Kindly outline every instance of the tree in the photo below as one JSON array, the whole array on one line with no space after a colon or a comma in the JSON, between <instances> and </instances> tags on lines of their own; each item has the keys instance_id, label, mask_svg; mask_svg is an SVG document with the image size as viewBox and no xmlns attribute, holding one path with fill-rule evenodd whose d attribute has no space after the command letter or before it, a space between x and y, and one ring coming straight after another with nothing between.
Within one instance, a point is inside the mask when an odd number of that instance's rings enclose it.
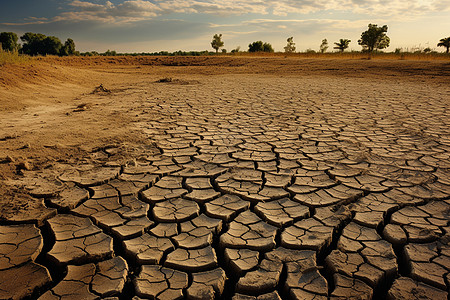
<instances>
[{"instance_id":1,"label":"tree","mask_svg":"<svg viewBox=\"0 0 450 300\"><path fill-rule=\"evenodd\" d=\"M445 38L441 39L439 43L436 45L439 47L445 47L446 49L446 53L449 53L450 47L450 37Z\"/></svg>"},{"instance_id":2,"label":"tree","mask_svg":"<svg viewBox=\"0 0 450 300\"><path fill-rule=\"evenodd\" d=\"M60 55L63 46L59 38L53 36L49 36L45 38L43 42L44 43L43 48L44 46L44 53L41 54L45 55L49 54L52 55Z\"/></svg>"},{"instance_id":3,"label":"tree","mask_svg":"<svg viewBox=\"0 0 450 300\"><path fill-rule=\"evenodd\" d=\"M274 49L273 49L271 44L269 43L264 43L261 41L257 41L250 44L249 45L249 52L274 52Z\"/></svg>"},{"instance_id":4,"label":"tree","mask_svg":"<svg viewBox=\"0 0 450 300\"><path fill-rule=\"evenodd\" d=\"M348 39L340 39L340 41L333 44L337 45L333 48L336 49L340 50L340 52L345 52L343 51L349 47L349 43L352 41Z\"/></svg>"},{"instance_id":5,"label":"tree","mask_svg":"<svg viewBox=\"0 0 450 300\"><path fill-rule=\"evenodd\" d=\"M74 55L76 51L75 50L75 44L73 40L69 38L69 40L68 38L64 44L64 45L61 49L60 55L63 56Z\"/></svg>"},{"instance_id":6,"label":"tree","mask_svg":"<svg viewBox=\"0 0 450 300\"><path fill-rule=\"evenodd\" d=\"M247 51L252 52L262 52L264 51L263 42L261 41L257 41L255 42L254 42L250 44L249 45L249 50Z\"/></svg>"},{"instance_id":7,"label":"tree","mask_svg":"<svg viewBox=\"0 0 450 300\"><path fill-rule=\"evenodd\" d=\"M30 55L70 55L75 54L75 44L71 38L67 40L63 46L59 38L52 36L46 36L39 33L34 33L28 32L19 38L23 41L22 53Z\"/></svg>"},{"instance_id":8,"label":"tree","mask_svg":"<svg viewBox=\"0 0 450 300\"><path fill-rule=\"evenodd\" d=\"M364 51L372 52L377 49L383 49L388 47L390 42L390 38L386 34L389 26L385 25L379 28L376 24L368 24L368 30L363 32L359 41L358 39L358 44L362 46Z\"/></svg>"},{"instance_id":9,"label":"tree","mask_svg":"<svg viewBox=\"0 0 450 300\"><path fill-rule=\"evenodd\" d=\"M19 49L19 46L17 42L18 41L18 37L15 33L11 32L1 32L0 35L0 45L3 50L9 51L11 52L15 51Z\"/></svg>"},{"instance_id":10,"label":"tree","mask_svg":"<svg viewBox=\"0 0 450 300\"><path fill-rule=\"evenodd\" d=\"M295 44L293 41L293 37L291 37L287 39L287 44L284 48L285 52L287 53L291 53L295 52L296 49Z\"/></svg>"},{"instance_id":11,"label":"tree","mask_svg":"<svg viewBox=\"0 0 450 300\"><path fill-rule=\"evenodd\" d=\"M45 54L44 45L44 40L46 37L45 35L28 32L19 38L23 41L22 53L30 55L36 55L40 54L43 55Z\"/></svg>"},{"instance_id":12,"label":"tree","mask_svg":"<svg viewBox=\"0 0 450 300\"><path fill-rule=\"evenodd\" d=\"M261 41L257 41L248 45L248 52L263 52L264 50L263 42Z\"/></svg>"},{"instance_id":13,"label":"tree","mask_svg":"<svg viewBox=\"0 0 450 300\"><path fill-rule=\"evenodd\" d=\"M222 47L224 46L224 42L221 40L222 36L222 34L215 34L211 43L212 48L216 50L216 53L218 53L218 50Z\"/></svg>"},{"instance_id":14,"label":"tree","mask_svg":"<svg viewBox=\"0 0 450 300\"><path fill-rule=\"evenodd\" d=\"M320 52L322 53L326 52L328 48L329 48L327 39L323 39L321 44L320 47Z\"/></svg>"},{"instance_id":15,"label":"tree","mask_svg":"<svg viewBox=\"0 0 450 300\"><path fill-rule=\"evenodd\" d=\"M264 43L263 46L263 51L266 52L270 52L270 53L274 52L274 50L271 44L269 43Z\"/></svg>"}]
</instances>

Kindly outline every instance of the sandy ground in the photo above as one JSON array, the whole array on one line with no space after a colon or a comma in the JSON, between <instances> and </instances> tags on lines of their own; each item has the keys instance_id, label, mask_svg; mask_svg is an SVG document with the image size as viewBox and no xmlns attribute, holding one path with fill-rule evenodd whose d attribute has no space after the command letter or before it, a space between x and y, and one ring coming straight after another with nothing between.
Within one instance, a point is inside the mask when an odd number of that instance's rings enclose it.
<instances>
[{"instance_id":1,"label":"sandy ground","mask_svg":"<svg viewBox=\"0 0 450 300\"><path fill-rule=\"evenodd\" d=\"M147 108L147 104L162 101L173 101L167 96L174 93L178 97L194 100L199 92L219 101L221 93L238 93L244 81L255 94L247 96L250 100L259 93L259 88L284 85L284 89L277 92L279 96L285 95L296 96L306 93L319 100L330 100L323 95L332 95L335 102L352 99L352 101L367 101L371 96L378 104L381 100L400 101L406 105L424 101L424 105L445 104L449 103L450 63L446 61L370 60L362 59L303 59L292 57L135 57L54 58L38 58L26 65L5 65L0 70L0 176L3 181L0 186L1 201L13 206L19 201L10 201L11 197L19 197L23 189L3 184L10 179L22 178L21 169L38 170L49 168L55 161L92 160L92 153L99 149L107 147L121 147L120 154L115 156L122 163L134 158L127 154L152 143L135 124L140 122L159 119L159 113ZM94 90L101 84L111 92L99 92ZM445 111L441 121L448 125L448 116ZM175 79L170 83L158 83L165 78Z\"/></svg>"},{"instance_id":2,"label":"sandy ground","mask_svg":"<svg viewBox=\"0 0 450 300\"><path fill-rule=\"evenodd\" d=\"M283 146L269 139L281 134L280 141L291 141L293 132L306 149L314 148L313 152L303 151L310 161L341 160L328 153L340 149L347 156L341 163L353 166L356 162L363 172L384 180L394 180L384 185L372 182L375 194L391 188L409 189L408 182L428 188L439 196L422 196L427 199L449 199L448 181L450 138L450 62L442 61L353 60L345 59L303 59L292 57L191 57L181 58L147 57L119 58L43 58L21 66L7 65L0 68L0 218L4 221L43 223L45 213L33 215L33 210L42 211L42 204L33 203L41 196L47 199L51 196L40 190L38 181L33 188L33 177L53 180L66 171L67 167L100 166L119 166L147 160L153 155L176 152L176 147L185 148L187 155L173 154L175 164L186 165L191 144L201 150L202 144L193 142L198 135L215 143L232 144L243 149L243 154L231 155L238 161L253 161L246 151L270 152ZM272 167L254 159L258 172L269 172ZM445 291L440 281L423 280ZM277 171L285 163L277 151ZM231 187L218 182L220 191L230 191ZM367 224L363 217L357 224ZM361 188L367 195L372 190ZM329 150L320 153L321 146ZM101 84L106 90L97 89ZM171 78L169 82L158 81Z\"/></svg>"},{"instance_id":3,"label":"sandy ground","mask_svg":"<svg viewBox=\"0 0 450 300\"><path fill-rule=\"evenodd\" d=\"M344 59L257 58L197 57L176 58L170 57L100 58L42 58L23 66L7 65L0 68L0 158L10 157L15 161L27 161L36 169L49 156L55 159L81 149L86 150L122 142L124 137L129 144L142 138L133 128L133 124L140 118L136 108L149 99L161 97L178 84L197 84L206 91L215 88L215 81L230 81L230 85L235 84L234 78L256 78L270 82L275 78L289 78L294 85L285 88L301 90L306 87L298 85L295 80L314 79L326 89L330 80L339 81L345 86L354 82L362 83L362 89L350 87L345 92L353 96L364 93L365 86L378 85L383 90L382 84L394 85L400 98L402 94L410 95L416 92L423 96L423 91L429 91L431 97L436 96L447 102L450 79L450 63L445 61L348 60ZM169 84L161 84L155 82L166 77L182 81ZM94 93L95 88L102 83L111 93ZM0 176L7 178L13 175L5 171L8 165L3 165Z\"/></svg>"}]
</instances>

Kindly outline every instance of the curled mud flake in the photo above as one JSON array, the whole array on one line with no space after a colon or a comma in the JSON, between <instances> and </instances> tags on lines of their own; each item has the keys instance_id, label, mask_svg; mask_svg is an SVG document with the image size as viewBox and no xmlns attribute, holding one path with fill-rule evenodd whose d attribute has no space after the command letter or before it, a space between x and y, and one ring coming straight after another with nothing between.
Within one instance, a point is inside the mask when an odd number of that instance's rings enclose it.
<instances>
[{"instance_id":1,"label":"curled mud flake","mask_svg":"<svg viewBox=\"0 0 450 300\"><path fill-rule=\"evenodd\" d=\"M21 299L26 297L30 297L35 290L49 284L52 280L48 271L46 268L34 262L37 257L40 253L43 247L43 239L38 228L31 224L19 225L0 226L0 298L5 299Z\"/></svg>"},{"instance_id":2,"label":"curled mud flake","mask_svg":"<svg viewBox=\"0 0 450 300\"><path fill-rule=\"evenodd\" d=\"M291 200L287 198L282 199L269 202L264 202L258 203L255 207L255 211L265 220L269 223L278 227L281 227L287 224L290 224L297 220L308 217L310 213L309 208Z\"/></svg>"},{"instance_id":3,"label":"curled mud flake","mask_svg":"<svg viewBox=\"0 0 450 300\"><path fill-rule=\"evenodd\" d=\"M102 184L107 182L115 178L119 175L120 171L120 167L96 167L92 166L82 170L73 169L66 171L59 176L59 179L64 182L73 182L85 187L90 186L94 186Z\"/></svg>"},{"instance_id":4,"label":"curled mud flake","mask_svg":"<svg viewBox=\"0 0 450 300\"><path fill-rule=\"evenodd\" d=\"M159 178L159 176L157 175L150 174L146 173L140 174L131 174L127 173L123 172L125 173L120 174L118 178L121 180L128 181L137 182L142 183L148 185L154 184Z\"/></svg>"},{"instance_id":5,"label":"curled mud flake","mask_svg":"<svg viewBox=\"0 0 450 300\"><path fill-rule=\"evenodd\" d=\"M212 164L204 163L200 161L194 161L183 165L183 169L173 174L174 176L191 177L215 177L226 172L229 169ZM195 153L191 155L195 155Z\"/></svg>"},{"instance_id":6,"label":"curled mud flake","mask_svg":"<svg viewBox=\"0 0 450 300\"><path fill-rule=\"evenodd\" d=\"M312 218L308 218L297 222L293 225L288 227L282 232L281 237L281 245L288 248L301 249L309 249L321 252L327 247L331 244L334 228L327 226Z\"/></svg>"},{"instance_id":7,"label":"curled mud flake","mask_svg":"<svg viewBox=\"0 0 450 300\"><path fill-rule=\"evenodd\" d=\"M314 269L304 270L303 266L295 262L286 262L287 272L287 278L285 284L285 289L300 289L305 291L316 295L327 296L328 294L328 284L324 277L319 273L318 269Z\"/></svg>"},{"instance_id":8,"label":"curled mud flake","mask_svg":"<svg viewBox=\"0 0 450 300\"><path fill-rule=\"evenodd\" d=\"M139 274L133 281L137 296L144 298L159 299L183 299L183 290L188 287L188 274L164 267L153 265L143 265Z\"/></svg>"},{"instance_id":9,"label":"curled mud flake","mask_svg":"<svg viewBox=\"0 0 450 300\"><path fill-rule=\"evenodd\" d=\"M429 242L435 240L440 236L443 235L443 229L447 224L449 205L444 202L433 201L423 206L413 207L405 207L395 212L391 217L391 222L400 226L404 229L408 236L408 241L413 242Z\"/></svg>"},{"instance_id":10,"label":"curled mud flake","mask_svg":"<svg viewBox=\"0 0 450 300\"><path fill-rule=\"evenodd\" d=\"M96 274L95 274L91 283L92 291L99 295L103 297L117 296L121 294L125 285L127 279L128 273L128 265L126 261L121 257L115 257L115 258L97 263Z\"/></svg>"},{"instance_id":11,"label":"curled mud flake","mask_svg":"<svg viewBox=\"0 0 450 300\"><path fill-rule=\"evenodd\" d=\"M354 220L355 222L364 226L375 228L384 223L384 219L387 214L391 213L395 210L400 206L396 203L395 203L388 198L382 195L376 194L372 194L362 198L351 207L351 211L355 213L355 217Z\"/></svg>"},{"instance_id":12,"label":"curled mud flake","mask_svg":"<svg viewBox=\"0 0 450 300\"><path fill-rule=\"evenodd\" d=\"M335 284L335 288L331 295L331 299L357 299L368 300L372 299L373 291L369 286L360 280L351 278L341 274L337 273L333 275L333 277Z\"/></svg>"},{"instance_id":13,"label":"curled mud flake","mask_svg":"<svg viewBox=\"0 0 450 300\"><path fill-rule=\"evenodd\" d=\"M425 300L440 299L447 299L449 294L445 290L441 290L427 284L419 282L407 277L401 277L396 279L393 284L389 290L387 295L387 299L391 300L398 299L407 299L413 297L415 297L411 299L421 299Z\"/></svg>"},{"instance_id":14,"label":"curled mud flake","mask_svg":"<svg viewBox=\"0 0 450 300\"><path fill-rule=\"evenodd\" d=\"M356 189L368 192L387 192L390 188L385 186L382 184L386 179L382 177L370 175L362 174L364 175L358 175L354 177L344 177L336 176L336 179L343 183L346 186Z\"/></svg>"},{"instance_id":15,"label":"curled mud flake","mask_svg":"<svg viewBox=\"0 0 450 300\"><path fill-rule=\"evenodd\" d=\"M421 198L426 200L439 199L443 199L448 197L450 192L446 191L446 192L441 191L441 187L439 186L433 186L433 184L427 184L429 185L425 185L419 186L419 185L411 187L402 187L398 188L398 190L404 193L414 197Z\"/></svg>"},{"instance_id":16,"label":"curled mud flake","mask_svg":"<svg viewBox=\"0 0 450 300\"><path fill-rule=\"evenodd\" d=\"M424 244L415 244L411 243L405 246L404 250L406 263L410 272L410 276L414 279L436 287L443 290L446 289L445 277L448 272L449 266L448 264L450 260L449 252L450 246L436 242L432 243Z\"/></svg>"},{"instance_id":17,"label":"curled mud flake","mask_svg":"<svg viewBox=\"0 0 450 300\"><path fill-rule=\"evenodd\" d=\"M387 224L383 230L383 236L384 238L395 246L401 246L407 243L407 236L405 232L402 228L401 226L393 224Z\"/></svg>"},{"instance_id":18,"label":"curled mud flake","mask_svg":"<svg viewBox=\"0 0 450 300\"><path fill-rule=\"evenodd\" d=\"M225 251L225 258L227 262L231 267L233 271L237 274L242 274L247 271L252 269L258 265L259 261L259 252L251 250L245 249L234 249L226 248Z\"/></svg>"},{"instance_id":19,"label":"curled mud flake","mask_svg":"<svg viewBox=\"0 0 450 300\"><path fill-rule=\"evenodd\" d=\"M296 194L294 200L310 207L321 207L334 205L339 204L344 204L352 201L363 195L361 194L363 193L354 189L349 189L340 185L326 189L321 189L313 192Z\"/></svg>"},{"instance_id":20,"label":"curled mud flake","mask_svg":"<svg viewBox=\"0 0 450 300\"><path fill-rule=\"evenodd\" d=\"M24 177L16 180L8 180L7 183L12 186L23 189L32 196L37 198L41 198L43 197L47 198L55 196L67 186L64 183L56 179L46 178L42 177L41 173L33 172L26 172Z\"/></svg>"},{"instance_id":21,"label":"curled mud flake","mask_svg":"<svg viewBox=\"0 0 450 300\"><path fill-rule=\"evenodd\" d=\"M186 185L191 189L211 189L214 187L211 185L211 181L210 178L206 177L191 177L186 179Z\"/></svg>"},{"instance_id":22,"label":"curled mud flake","mask_svg":"<svg viewBox=\"0 0 450 300\"><path fill-rule=\"evenodd\" d=\"M220 196L221 194L222 193L218 192L211 188L212 189L195 189L189 193L183 196L187 199L193 200L199 203L204 203L214 199Z\"/></svg>"},{"instance_id":23,"label":"curled mud flake","mask_svg":"<svg viewBox=\"0 0 450 300\"><path fill-rule=\"evenodd\" d=\"M149 232L158 237L172 237L178 235L178 228L177 223L160 223L149 231Z\"/></svg>"},{"instance_id":24,"label":"curled mud flake","mask_svg":"<svg viewBox=\"0 0 450 300\"><path fill-rule=\"evenodd\" d=\"M201 272L192 274L192 282L191 286L187 290L187 299L215 299L221 296L224 290L225 282L227 278L224 269L219 268L209 271Z\"/></svg>"},{"instance_id":25,"label":"curled mud flake","mask_svg":"<svg viewBox=\"0 0 450 300\"><path fill-rule=\"evenodd\" d=\"M206 206L206 214L212 217L219 218L227 222L241 212L247 210L250 206L250 202L243 200L239 197L235 195L224 195L210 202L206 203L205 208Z\"/></svg>"},{"instance_id":26,"label":"curled mud flake","mask_svg":"<svg viewBox=\"0 0 450 300\"><path fill-rule=\"evenodd\" d=\"M189 192L182 187L181 177L164 177L150 188L142 192L143 199L147 202L152 203L171 199L179 197Z\"/></svg>"},{"instance_id":27,"label":"curled mud flake","mask_svg":"<svg viewBox=\"0 0 450 300\"><path fill-rule=\"evenodd\" d=\"M145 234L141 236L124 242L123 243L125 249L126 255L134 260L139 264L159 264L165 253L166 254L175 248L170 240L170 239L162 237L155 237L149 234Z\"/></svg>"},{"instance_id":28,"label":"curled mud flake","mask_svg":"<svg viewBox=\"0 0 450 300\"><path fill-rule=\"evenodd\" d=\"M198 249L185 249L179 248L172 252L168 254L167 258L165 262L165 266L173 268L179 270L190 272L196 272L208 270L213 268L217 266L217 259L215 250L210 246L204 248Z\"/></svg>"},{"instance_id":29,"label":"curled mud flake","mask_svg":"<svg viewBox=\"0 0 450 300\"><path fill-rule=\"evenodd\" d=\"M87 218L82 218L69 215L59 215L49 221L50 229L54 235L56 240L54 246L47 254L48 257L59 265L74 264L79 264L97 260L110 258L113 254L113 239L105 234Z\"/></svg>"},{"instance_id":30,"label":"curled mud flake","mask_svg":"<svg viewBox=\"0 0 450 300\"><path fill-rule=\"evenodd\" d=\"M327 300L328 298L329 297L325 296L309 292L306 291L301 289L291 289L290 291L290 295L291 299L298 300Z\"/></svg>"},{"instance_id":31,"label":"curled mud flake","mask_svg":"<svg viewBox=\"0 0 450 300\"><path fill-rule=\"evenodd\" d=\"M265 186L275 187L284 188L291 183L292 176L290 175L279 173L273 172L269 172L271 173L265 173L265 179L266 181Z\"/></svg>"},{"instance_id":32,"label":"curled mud flake","mask_svg":"<svg viewBox=\"0 0 450 300\"><path fill-rule=\"evenodd\" d=\"M93 193L92 199L97 199L113 197L118 197L119 195L119 193L117 189L116 189L112 186L108 184L103 184L103 185L91 187L90 189Z\"/></svg>"},{"instance_id":33,"label":"curled mud flake","mask_svg":"<svg viewBox=\"0 0 450 300\"><path fill-rule=\"evenodd\" d=\"M154 222L149 220L147 216L146 216L138 218L132 219L124 224L120 226L114 227L111 230L112 234L113 234L123 240L132 238L138 236L142 235L144 232L146 230L153 225L154 225Z\"/></svg>"},{"instance_id":34,"label":"curled mud flake","mask_svg":"<svg viewBox=\"0 0 450 300\"><path fill-rule=\"evenodd\" d=\"M234 221L230 223L228 231L220 237L220 244L222 247L237 248L245 248L253 250L269 250L275 247L275 237L277 230L277 228L266 223L253 213L249 211L243 211Z\"/></svg>"},{"instance_id":35,"label":"curled mud flake","mask_svg":"<svg viewBox=\"0 0 450 300\"><path fill-rule=\"evenodd\" d=\"M0 208L0 220L6 221L9 223L33 223L38 226L42 226L46 220L55 216L57 212L57 210L53 208L47 208L44 202L44 199L38 199L34 198L27 194L19 193L13 193L9 199L9 195L5 196L6 198L4 204Z\"/></svg>"},{"instance_id":36,"label":"curled mud flake","mask_svg":"<svg viewBox=\"0 0 450 300\"><path fill-rule=\"evenodd\" d=\"M86 217L92 217L99 226L104 227L110 229L113 227L124 225L123 224L128 220L123 217L116 211L122 208L118 197L111 197L113 198L90 199L85 202L81 205L72 211L75 215Z\"/></svg>"},{"instance_id":37,"label":"curled mud flake","mask_svg":"<svg viewBox=\"0 0 450 300\"><path fill-rule=\"evenodd\" d=\"M147 216L147 213L150 207L149 204L142 201L137 198L139 197L129 195L127 196L122 196L121 199L121 207L117 209L115 209L115 212L119 213L122 217L127 219L140 218Z\"/></svg>"},{"instance_id":38,"label":"curled mud flake","mask_svg":"<svg viewBox=\"0 0 450 300\"><path fill-rule=\"evenodd\" d=\"M256 270L247 272L244 277L240 278L236 286L236 291L242 293L247 294L251 294L256 295L269 292L275 290L276 286L278 285L283 266L282 262L278 261L271 261L264 259L260 264Z\"/></svg>"},{"instance_id":39,"label":"curled mud flake","mask_svg":"<svg viewBox=\"0 0 450 300\"><path fill-rule=\"evenodd\" d=\"M79 187L73 184L67 183L65 188L58 193L58 195L49 199L49 202L61 209L73 209L83 201L89 198L89 194L88 190Z\"/></svg>"},{"instance_id":40,"label":"curled mud flake","mask_svg":"<svg viewBox=\"0 0 450 300\"><path fill-rule=\"evenodd\" d=\"M349 209L345 206L339 206L337 207L332 206L328 207L324 207L316 208L315 211L314 218L319 221L323 224L327 226L335 228L339 228L351 219L352 215Z\"/></svg>"},{"instance_id":41,"label":"curled mud flake","mask_svg":"<svg viewBox=\"0 0 450 300\"><path fill-rule=\"evenodd\" d=\"M328 188L334 186L337 182L329 177L326 173L319 171L308 171L310 172L306 172L303 174L296 174L295 177L294 185L301 186L307 186L317 188Z\"/></svg>"},{"instance_id":42,"label":"curled mud flake","mask_svg":"<svg viewBox=\"0 0 450 300\"><path fill-rule=\"evenodd\" d=\"M156 203L153 209L153 214L156 221L163 222L182 222L193 218L199 215L199 208L198 204L194 201L180 198L176 198L161 202Z\"/></svg>"},{"instance_id":43,"label":"curled mud flake","mask_svg":"<svg viewBox=\"0 0 450 300\"><path fill-rule=\"evenodd\" d=\"M5 270L10 268L17 267L25 263L34 261L40 253L43 247L43 239L39 229L34 226L36 225L28 224L23 225L10 225L0 226L0 270Z\"/></svg>"},{"instance_id":44,"label":"curled mud flake","mask_svg":"<svg viewBox=\"0 0 450 300\"><path fill-rule=\"evenodd\" d=\"M44 300L51 299L96 299L99 297L90 291L90 284L92 281L95 274L96 268L95 264L91 263L79 266L68 266L68 271L66 277L59 283L55 287L48 291L39 298Z\"/></svg>"},{"instance_id":45,"label":"curled mud flake","mask_svg":"<svg viewBox=\"0 0 450 300\"><path fill-rule=\"evenodd\" d=\"M274 291L269 293L257 296L251 296L237 293L233 296L232 300L280 300L282 299L278 293L277 291Z\"/></svg>"},{"instance_id":46,"label":"curled mud flake","mask_svg":"<svg viewBox=\"0 0 450 300\"><path fill-rule=\"evenodd\" d=\"M181 231L178 235L173 238L176 244L180 247L189 249L202 248L212 244L212 240L213 236L219 233L222 227L222 220L210 218L203 214L198 217L190 221L184 222L180 224Z\"/></svg>"},{"instance_id":47,"label":"curled mud flake","mask_svg":"<svg viewBox=\"0 0 450 300\"><path fill-rule=\"evenodd\" d=\"M0 270L0 299L22 299L31 297L36 290L48 285L53 281L50 274L46 268L34 262L28 262L24 264L10 269Z\"/></svg>"},{"instance_id":48,"label":"curled mud flake","mask_svg":"<svg viewBox=\"0 0 450 300\"><path fill-rule=\"evenodd\" d=\"M350 277L361 279L376 289L382 284L383 280L392 280L398 273L397 258L394 252L391 244L381 238L374 229L364 227L351 222L344 230L338 242L338 250L333 251L326 259L327 265L333 272L337 272L348 275Z\"/></svg>"}]
</instances>

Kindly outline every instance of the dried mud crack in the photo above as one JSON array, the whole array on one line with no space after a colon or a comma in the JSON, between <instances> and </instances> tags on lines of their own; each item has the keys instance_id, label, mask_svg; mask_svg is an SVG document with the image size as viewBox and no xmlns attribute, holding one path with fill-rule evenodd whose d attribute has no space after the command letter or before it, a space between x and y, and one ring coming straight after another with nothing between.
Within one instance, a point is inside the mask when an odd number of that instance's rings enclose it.
<instances>
[{"instance_id":1,"label":"dried mud crack","mask_svg":"<svg viewBox=\"0 0 450 300\"><path fill-rule=\"evenodd\" d=\"M28 197L36 199L27 210L2 215L0 230L0 298L79 299L406 299L447 299L450 286L450 119L447 98L442 94L419 103L413 101L414 96L398 97L393 87L386 95L379 95L382 84L367 92L373 99L369 101L360 95L343 99L337 94L316 92L323 89L307 78L300 81L310 89L296 88L296 78L264 80L241 77L237 79L224 79L211 90L201 85L157 85L156 89L166 89L163 96L145 98L140 109L151 111L155 117L142 117L135 124L155 147L144 147L126 163L120 164L113 158L121 152L120 147L105 147L92 153L96 162L59 163L39 171L24 171L22 177L7 184L26 190Z\"/></svg>"}]
</instances>

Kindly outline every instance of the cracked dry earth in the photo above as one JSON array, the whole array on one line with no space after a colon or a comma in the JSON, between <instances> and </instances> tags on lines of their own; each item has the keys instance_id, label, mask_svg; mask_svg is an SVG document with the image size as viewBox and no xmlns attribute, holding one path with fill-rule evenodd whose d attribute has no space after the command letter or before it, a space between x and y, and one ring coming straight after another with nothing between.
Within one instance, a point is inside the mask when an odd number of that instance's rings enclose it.
<instances>
[{"instance_id":1,"label":"cracked dry earth","mask_svg":"<svg viewBox=\"0 0 450 300\"><path fill-rule=\"evenodd\" d=\"M149 138L148 148L124 165L113 161L120 148L104 148L94 153L101 166L85 163L57 165L42 171L29 171L15 185L22 185L35 200L36 209L11 215L0 225L0 298L83 299L347 299L447 299L450 284L450 124L448 91L419 84L330 78L325 82L312 78L249 77L237 75L233 77L200 78L201 84L169 85L159 97L148 97L139 108L144 112L135 125ZM127 91L117 96L126 100ZM145 117L149 111L154 117Z\"/></svg>"}]
</instances>

